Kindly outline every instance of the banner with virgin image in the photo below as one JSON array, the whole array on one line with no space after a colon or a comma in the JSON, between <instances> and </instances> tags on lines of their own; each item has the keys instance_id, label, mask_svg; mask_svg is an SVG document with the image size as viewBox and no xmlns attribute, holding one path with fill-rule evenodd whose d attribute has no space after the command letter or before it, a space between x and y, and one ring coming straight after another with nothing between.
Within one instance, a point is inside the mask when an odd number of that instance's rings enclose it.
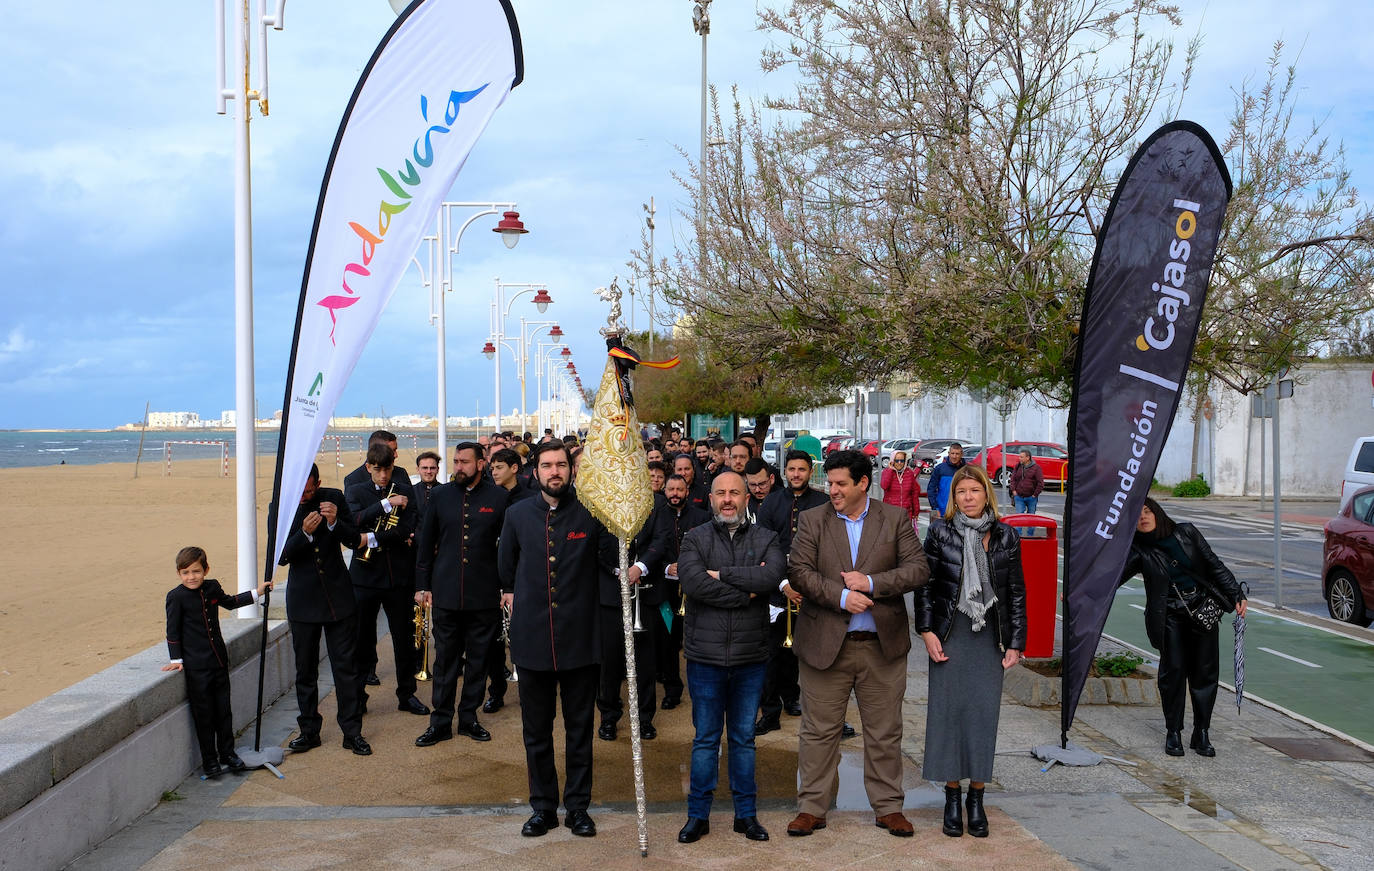
<instances>
[{"instance_id":1,"label":"banner with virgin image","mask_svg":"<svg viewBox=\"0 0 1374 871\"><path fill-rule=\"evenodd\" d=\"M1232 187L1220 153L1206 130L1191 122L1177 120L1152 133L1135 153L1118 184L1104 220L1086 290L1078 342L1069 431L1071 489L1065 509L1064 620L1061 741L1065 741L1131 546L1136 524L1177 409L1196 340L1216 248Z\"/></svg>"},{"instance_id":2,"label":"banner with virgin image","mask_svg":"<svg viewBox=\"0 0 1374 871\"><path fill-rule=\"evenodd\" d=\"M286 387L272 503L268 521L267 578L271 576L323 434L345 386L389 299L478 138L523 74L523 56L516 19L509 0L415 0L397 17L363 70L338 129L321 188L304 273Z\"/></svg>"}]
</instances>

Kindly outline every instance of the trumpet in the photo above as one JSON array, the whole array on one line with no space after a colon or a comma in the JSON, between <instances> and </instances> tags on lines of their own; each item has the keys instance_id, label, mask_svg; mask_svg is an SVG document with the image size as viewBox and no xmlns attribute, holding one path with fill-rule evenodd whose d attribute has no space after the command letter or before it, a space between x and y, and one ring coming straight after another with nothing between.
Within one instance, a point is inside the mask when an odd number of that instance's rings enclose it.
<instances>
[{"instance_id":1,"label":"trumpet","mask_svg":"<svg viewBox=\"0 0 1374 871\"><path fill-rule=\"evenodd\" d=\"M786 635L782 647L790 650L793 646L793 631L794 615L799 615L800 606L800 602L794 602L789 598L786 603Z\"/></svg>"},{"instance_id":2,"label":"trumpet","mask_svg":"<svg viewBox=\"0 0 1374 871\"><path fill-rule=\"evenodd\" d=\"M378 518L372 532L375 534L395 528L399 522L399 509L393 509L391 512L386 512ZM356 557L363 562L370 562L379 548L368 546ZM395 494L395 483L392 482L384 499L388 499Z\"/></svg>"},{"instance_id":3,"label":"trumpet","mask_svg":"<svg viewBox=\"0 0 1374 871\"><path fill-rule=\"evenodd\" d=\"M432 678L427 668L429 659L429 637L432 625L431 607L417 603L414 607L414 645L417 651L420 667L414 676L417 681L428 681Z\"/></svg>"},{"instance_id":4,"label":"trumpet","mask_svg":"<svg viewBox=\"0 0 1374 871\"><path fill-rule=\"evenodd\" d=\"M685 617L686 612L685 607L685 602L686 600L685 595L682 591L681 584L679 584L679 597L680 603L677 612L677 616L681 617Z\"/></svg>"},{"instance_id":5,"label":"trumpet","mask_svg":"<svg viewBox=\"0 0 1374 871\"><path fill-rule=\"evenodd\" d=\"M641 617L641 606L640 602L642 589L650 585L642 584L634 584L630 586L631 598L633 605L633 619L632 632L641 633L648 630L643 624Z\"/></svg>"},{"instance_id":6,"label":"trumpet","mask_svg":"<svg viewBox=\"0 0 1374 871\"><path fill-rule=\"evenodd\" d=\"M509 632L510 628L512 608L503 604L501 609L502 611L502 620L500 640L502 641L504 647L508 647L510 639ZM517 670L512 657L509 681L517 683L519 679Z\"/></svg>"}]
</instances>

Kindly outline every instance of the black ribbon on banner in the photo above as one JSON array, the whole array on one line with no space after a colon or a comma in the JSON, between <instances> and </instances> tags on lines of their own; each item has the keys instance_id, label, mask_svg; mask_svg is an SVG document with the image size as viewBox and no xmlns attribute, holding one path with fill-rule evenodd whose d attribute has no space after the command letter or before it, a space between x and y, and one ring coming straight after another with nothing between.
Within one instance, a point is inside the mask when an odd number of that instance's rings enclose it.
<instances>
[{"instance_id":1,"label":"black ribbon on banner","mask_svg":"<svg viewBox=\"0 0 1374 871\"><path fill-rule=\"evenodd\" d=\"M1202 126L1178 120L1152 133L1135 153L1118 184L1104 220L1087 285L1077 349L1069 430L1071 489L1065 512L1064 612L1061 743L1066 745L1068 732L1128 555L1136 523L1176 412L1196 340L1218 239L1233 186L1218 148Z\"/></svg>"}]
</instances>

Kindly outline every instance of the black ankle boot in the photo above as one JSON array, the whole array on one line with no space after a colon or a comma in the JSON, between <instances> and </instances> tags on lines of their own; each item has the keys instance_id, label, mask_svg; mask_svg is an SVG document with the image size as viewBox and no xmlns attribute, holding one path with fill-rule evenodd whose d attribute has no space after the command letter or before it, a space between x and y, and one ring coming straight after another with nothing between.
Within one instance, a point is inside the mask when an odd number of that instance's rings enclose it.
<instances>
[{"instance_id":1,"label":"black ankle boot","mask_svg":"<svg viewBox=\"0 0 1374 871\"><path fill-rule=\"evenodd\" d=\"M1181 740L1181 732L1178 730L1168 730L1166 735L1165 750L1166 754L1171 756L1180 757L1184 756L1185 752Z\"/></svg>"},{"instance_id":2,"label":"black ankle boot","mask_svg":"<svg viewBox=\"0 0 1374 871\"><path fill-rule=\"evenodd\" d=\"M1195 728L1191 736L1190 747L1196 751L1199 755L1206 757L1216 757L1216 750L1210 742L1207 728Z\"/></svg>"},{"instance_id":3,"label":"black ankle boot","mask_svg":"<svg viewBox=\"0 0 1374 871\"><path fill-rule=\"evenodd\" d=\"M961 801L961 788L957 786L945 786L945 803L943 823L943 833L952 837L959 837L963 835L964 829Z\"/></svg>"},{"instance_id":4,"label":"black ankle boot","mask_svg":"<svg viewBox=\"0 0 1374 871\"><path fill-rule=\"evenodd\" d=\"M966 804L968 827L968 831L971 836L980 838L988 836L988 822L983 806L984 788L976 788L970 787L967 793Z\"/></svg>"}]
</instances>

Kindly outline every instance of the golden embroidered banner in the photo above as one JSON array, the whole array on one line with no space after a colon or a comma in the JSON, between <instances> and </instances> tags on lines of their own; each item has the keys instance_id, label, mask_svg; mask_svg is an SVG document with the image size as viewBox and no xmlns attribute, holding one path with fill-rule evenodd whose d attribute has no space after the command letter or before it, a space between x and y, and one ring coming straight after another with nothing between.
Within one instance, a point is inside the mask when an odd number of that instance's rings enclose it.
<instances>
[{"instance_id":1,"label":"golden embroidered banner","mask_svg":"<svg viewBox=\"0 0 1374 871\"><path fill-rule=\"evenodd\" d=\"M649 481L646 456L641 443L638 421L632 405L622 402L616 361L608 356L604 373L594 399L587 439L576 483L576 492L581 502L614 534L624 542L637 534L653 509L654 501Z\"/></svg>"}]
</instances>

